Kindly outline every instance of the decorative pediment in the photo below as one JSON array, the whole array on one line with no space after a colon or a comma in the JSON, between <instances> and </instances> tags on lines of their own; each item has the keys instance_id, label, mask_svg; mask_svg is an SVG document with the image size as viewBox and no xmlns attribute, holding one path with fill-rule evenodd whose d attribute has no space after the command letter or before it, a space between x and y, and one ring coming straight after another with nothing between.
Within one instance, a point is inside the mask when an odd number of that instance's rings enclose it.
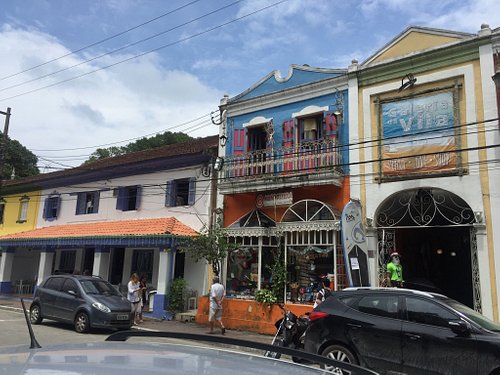
<instances>
[{"instance_id":1,"label":"decorative pediment","mask_svg":"<svg viewBox=\"0 0 500 375\"><path fill-rule=\"evenodd\" d=\"M264 125L272 121L274 119L270 118L266 118L262 116L258 116L256 117L255 117L248 122L247 123L243 123L243 127L245 128L250 127L262 125Z\"/></svg>"},{"instance_id":2,"label":"decorative pediment","mask_svg":"<svg viewBox=\"0 0 500 375\"><path fill-rule=\"evenodd\" d=\"M304 108L300 111L292 114L292 118L303 117L321 113L328 111L329 107L328 106L318 107L320 106L311 105L313 106L308 106Z\"/></svg>"}]
</instances>

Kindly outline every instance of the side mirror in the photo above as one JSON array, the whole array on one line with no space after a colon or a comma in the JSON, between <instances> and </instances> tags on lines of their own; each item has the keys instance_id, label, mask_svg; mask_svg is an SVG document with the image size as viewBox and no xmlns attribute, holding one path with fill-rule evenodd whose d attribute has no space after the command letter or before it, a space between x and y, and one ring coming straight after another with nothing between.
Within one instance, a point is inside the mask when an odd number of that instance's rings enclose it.
<instances>
[{"instance_id":1,"label":"side mirror","mask_svg":"<svg viewBox=\"0 0 500 375\"><path fill-rule=\"evenodd\" d=\"M466 322L462 320L455 320L453 321L449 321L448 324L453 332L459 335L469 335L471 331L471 329L470 325Z\"/></svg>"}]
</instances>

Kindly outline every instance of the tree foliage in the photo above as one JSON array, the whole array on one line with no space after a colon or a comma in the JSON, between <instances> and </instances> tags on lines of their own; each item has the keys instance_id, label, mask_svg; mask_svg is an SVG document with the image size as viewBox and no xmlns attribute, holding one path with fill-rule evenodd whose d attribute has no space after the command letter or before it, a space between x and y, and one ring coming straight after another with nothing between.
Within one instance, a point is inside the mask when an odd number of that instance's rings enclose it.
<instances>
[{"instance_id":1,"label":"tree foliage","mask_svg":"<svg viewBox=\"0 0 500 375\"><path fill-rule=\"evenodd\" d=\"M1 174L1 179L11 179L12 175L16 179L18 179L39 174L40 172L37 166L38 159L37 156L30 151L19 142L17 140L13 140L7 137L6 147L4 149L4 163L2 167ZM3 139L3 133L0 132L0 139Z\"/></svg>"},{"instance_id":2,"label":"tree foliage","mask_svg":"<svg viewBox=\"0 0 500 375\"><path fill-rule=\"evenodd\" d=\"M202 234L189 240L186 244L179 247L179 251L187 254L196 262L204 260L211 265L215 276L220 274L222 260L227 256L228 252L234 250L238 247L236 244L229 242L222 228L221 221L219 218L215 225L204 234Z\"/></svg>"},{"instance_id":3,"label":"tree foliage","mask_svg":"<svg viewBox=\"0 0 500 375\"><path fill-rule=\"evenodd\" d=\"M114 146L107 148L99 148L91 154L88 160L82 164L87 164L99 160L111 157L123 155L134 152L156 148L171 144L185 142L193 138L182 132L173 132L168 131L149 138L145 137L121 147Z\"/></svg>"}]
</instances>

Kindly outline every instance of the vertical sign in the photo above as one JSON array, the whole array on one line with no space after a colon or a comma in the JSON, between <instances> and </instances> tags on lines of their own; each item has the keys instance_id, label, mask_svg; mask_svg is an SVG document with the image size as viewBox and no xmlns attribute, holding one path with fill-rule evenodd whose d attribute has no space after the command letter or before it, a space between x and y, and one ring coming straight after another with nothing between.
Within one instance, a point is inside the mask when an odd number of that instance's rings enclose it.
<instances>
[{"instance_id":1,"label":"vertical sign","mask_svg":"<svg viewBox=\"0 0 500 375\"><path fill-rule=\"evenodd\" d=\"M344 255L347 277L348 275L349 286L369 286L368 257L367 241L364 228L362 222L362 213L360 201L352 200L346 204L342 213L341 222L342 243L344 250Z\"/></svg>"},{"instance_id":2,"label":"vertical sign","mask_svg":"<svg viewBox=\"0 0 500 375\"><path fill-rule=\"evenodd\" d=\"M384 176L394 176L403 174L431 172L435 171L452 170L457 167L457 162L454 129L454 120L453 93L449 91L404 100L382 103L381 109L382 133L382 172Z\"/></svg>"}]
</instances>

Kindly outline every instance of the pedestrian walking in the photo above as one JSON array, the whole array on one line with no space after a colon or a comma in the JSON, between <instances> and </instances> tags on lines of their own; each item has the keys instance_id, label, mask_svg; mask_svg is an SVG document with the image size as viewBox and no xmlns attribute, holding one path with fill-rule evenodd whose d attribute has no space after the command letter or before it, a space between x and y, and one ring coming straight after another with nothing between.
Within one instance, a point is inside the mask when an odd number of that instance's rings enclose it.
<instances>
[{"instance_id":1,"label":"pedestrian walking","mask_svg":"<svg viewBox=\"0 0 500 375\"><path fill-rule=\"evenodd\" d=\"M210 296L209 319L210 329L209 334L214 334L214 326L216 321L221 329L221 334L224 335L225 333L225 328L222 322L222 315L223 309L222 304L225 294L225 289L223 285L218 281L220 281L218 276L214 276L213 280L213 284L210 290Z\"/></svg>"},{"instance_id":2,"label":"pedestrian walking","mask_svg":"<svg viewBox=\"0 0 500 375\"><path fill-rule=\"evenodd\" d=\"M128 290L127 299L131 302L132 308L132 312L134 316L134 324L136 325L143 322L141 318L142 309L141 308L141 300L140 295L141 289L139 277L137 273L133 273L128 284Z\"/></svg>"},{"instance_id":3,"label":"pedestrian walking","mask_svg":"<svg viewBox=\"0 0 500 375\"><path fill-rule=\"evenodd\" d=\"M331 293L330 284L330 279L327 277L322 277L320 281L319 289L316 295L315 301L313 307L314 308L324 301Z\"/></svg>"}]
</instances>

